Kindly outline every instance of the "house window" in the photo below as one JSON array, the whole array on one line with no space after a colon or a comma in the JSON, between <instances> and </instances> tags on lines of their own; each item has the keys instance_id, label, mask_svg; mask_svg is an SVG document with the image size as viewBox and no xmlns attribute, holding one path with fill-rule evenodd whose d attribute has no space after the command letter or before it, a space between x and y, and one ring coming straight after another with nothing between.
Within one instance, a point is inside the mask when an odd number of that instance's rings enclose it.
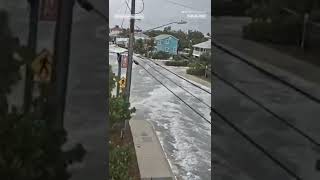
<instances>
[{"instance_id":1,"label":"house window","mask_svg":"<svg viewBox=\"0 0 320 180\"><path fill-rule=\"evenodd\" d=\"M165 49L166 52L169 52L169 48L167 46Z\"/></svg>"},{"instance_id":2,"label":"house window","mask_svg":"<svg viewBox=\"0 0 320 180\"><path fill-rule=\"evenodd\" d=\"M158 41L158 44L161 45L161 41Z\"/></svg>"},{"instance_id":3,"label":"house window","mask_svg":"<svg viewBox=\"0 0 320 180\"><path fill-rule=\"evenodd\" d=\"M169 44L169 39L166 39L166 44Z\"/></svg>"}]
</instances>

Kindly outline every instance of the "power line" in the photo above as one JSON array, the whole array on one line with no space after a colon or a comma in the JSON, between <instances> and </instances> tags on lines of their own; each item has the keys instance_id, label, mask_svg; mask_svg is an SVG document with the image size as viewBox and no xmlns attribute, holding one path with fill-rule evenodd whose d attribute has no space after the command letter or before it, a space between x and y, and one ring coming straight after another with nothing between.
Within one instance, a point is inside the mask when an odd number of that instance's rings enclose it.
<instances>
[{"instance_id":1,"label":"power line","mask_svg":"<svg viewBox=\"0 0 320 180\"><path fill-rule=\"evenodd\" d=\"M141 67L151 76L163 86L169 91L176 97L181 101L192 110L202 118L208 123L211 124L211 121L206 118L200 113L187 103L180 97L176 94L170 89L165 85L151 73L143 66L141 64L140 67Z\"/></svg>"},{"instance_id":2,"label":"power line","mask_svg":"<svg viewBox=\"0 0 320 180\"><path fill-rule=\"evenodd\" d=\"M295 178L297 180L302 180L300 177L287 167L281 162L277 159L262 146L256 142L248 135L230 121L223 115L216 110L217 109L212 108L213 112L217 115L227 124L238 133L248 141L255 147L261 151L264 154L271 160L281 168L285 171L291 176Z\"/></svg>"},{"instance_id":3,"label":"power line","mask_svg":"<svg viewBox=\"0 0 320 180\"><path fill-rule=\"evenodd\" d=\"M176 83L176 82L169 78L165 75L163 74L158 70L152 66L147 63L144 64L146 64L160 74L164 77L169 80L177 86L179 87L195 98L201 102L205 105L210 109L211 109L211 106L209 105L201 99L196 96L186 89L180 85Z\"/></svg>"},{"instance_id":4,"label":"power line","mask_svg":"<svg viewBox=\"0 0 320 180\"><path fill-rule=\"evenodd\" d=\"M308 141L317 146L320 146L320 144L313 138L308 135L300 129L293 124L289 122L275 113L271 110L255 99L247 94L243 91L230 82L223 78L222 77L222 76L214 72L212 72L213 75L226 84L231 87L244 96L249 99L261 108L283 123L291 128L299 134L308 140Z\"/></svg>"},{"instance_id":5,"label":"power line","mask_svg":"<svg viewBox=\"0 0 320 180\"><path fill-rule=\"evenodd\" d=\"M142 1L142 9L138 12L134 14L141 14L144 10L144 0L140 0Z\"/></svg>"},{"instance_id":6,"label":"power line","mask_svg":"<svg viewBox=\"0 0 320 180\"><path fill-rule=\"evenodd\" d=\"M320 99L304 91L290 83L277 76L262 68L258 66L244 58L226 49L220 45L219 46L216 42L212 41L212 45L225 52L230 55L252 67L262 73L270 77L275 80L276 80L289 87L293 89L311 100L312 100L317 103L320 104Z\"/></svg>"},{"instance_id":7,"label":"power line","mask_svg":"<svg viewBox=\"0 0 320 180\"><path fill-rule=\"evenodd\" d=\"M140 0L142 1L142 9L138 12L134 14L141 14L144 10L144 0ZM130 8L127 0L125 0L125 2L127 6L127 7L131 12L131 8Z\"/></svg>"},{"instance_id":8,"label":"power line","mask_svg":"<svg viewBox=\"0 0 320 180\"><path fill-rule=\"evenodd\" d=\"M264 154L276 164L281 168L284 170L291 176L298 180L302 180L302 179L287 167L277 159L262 146L260 145L256 142L248 135L230 121L223 115L213 108L210 109L216 114L226 123L233 129L243 137L247 140L254 146ZM144 66L140 65L144 70L156 80L163 86L179 99L186 105L190 108L196 113L204 119L210 124L211 124L211 121L210 121L204 117L198 112L188 104L171 90L166 86L151 73L147 70Z\"/></svg>"},{"instance_id":9,"label":"power line","mask_svg":"<svg viewBox=\"0 0 320 180\"><path fill-rule=\"evenodd\" d=\"M164 69L178 77L182 79L196 87L208 93L209 94L211 94L211 92L205 89L189 80L181 76L166 68L155 62L151 60L148 60L160 67Z\"/></svg>"},{"instance_id":10,"label":"power line","mask_svg":"<svg viewBox=\"0 0 320 180\"><path fill-rule=\"evenodd\" d=\"M131 11L131 9L129 5L127 0L125 0L126 5L129 10Z\"/></svg>"},{"instance_id":11,"label":"power line","mask_svg":"<svg viewBox=\"0 0 320 180\"><path fill-rule=\"evenodd\" d=\"M165 1L170 3L173 4L186 8L196 11L200 11L198 10L193 8L193 7L185 5L185 4L180 3L170 0L165 0Z\"/></svg>"},{"instance_id":12,"label":"power line","mask_svg":"<svg viewBox=\"0 0 320 180\"><path fill-rule=\"evenodd\" d=\"M121 25L121 28L123 28L124 19L126 18L123 17ZM126 13L128 9L126 6L124 15L126 15ZM126 2L127 2L127 1L126 0Z\"/></svg>"}]
</instances>

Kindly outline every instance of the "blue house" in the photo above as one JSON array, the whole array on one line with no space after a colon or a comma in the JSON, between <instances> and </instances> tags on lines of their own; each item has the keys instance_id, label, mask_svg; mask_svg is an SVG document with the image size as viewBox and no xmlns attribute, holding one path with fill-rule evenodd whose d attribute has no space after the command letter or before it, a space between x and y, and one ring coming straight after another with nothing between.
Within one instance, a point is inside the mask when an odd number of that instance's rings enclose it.
<instances>
[{"instance_id":1,"label":"blue house","mask_svg":"<svg viewBox=\"0 0 320 180\"><path fill-rule=\"evenodd\" d=\"M177 55L178 41L180 40L175 37L171 35L166 34L162 34L155 37L155 43L156 45L155 50L156 52L163 51L173 55Z\"/></svg>"}]
</instances>

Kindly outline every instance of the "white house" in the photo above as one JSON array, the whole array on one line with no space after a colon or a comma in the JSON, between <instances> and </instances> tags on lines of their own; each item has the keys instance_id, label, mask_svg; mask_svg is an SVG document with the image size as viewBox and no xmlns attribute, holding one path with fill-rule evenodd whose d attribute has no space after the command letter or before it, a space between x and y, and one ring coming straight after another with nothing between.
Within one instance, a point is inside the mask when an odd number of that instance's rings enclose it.
<instances>
[{"instance_id":1,"label":"white house","mask_svg":"<svg viewBox=\"0 0 320 180\"><path fill-rule=\"evenodd\" d=\"M117 37L115 40L115 42L116 44L121 46L128 47L129 39L130 38L123 38Z\"/></svg>"},{"instance_id":2,"label":"white house","mask_svg":"<svg viewBox=\"0 0 320 180\"><path fill-rule=\"evenodd\" d=\"M116 36L120 34L123 30L124 29L120 28L117 24L116 26L110 29L110 31L109 35L112 36Z\"/></svg>"},{"instance_id":3,"label":"white house","mask_svg":"<svg viewBox=\"0 0 320 180\"><path fill-rule=\"evenodd\" d=\"M199 57L204 53L208 52L211 53L211 38L210 40L197 44L196 44L192 46L193 48L193 54L192 52L193 57Z\"/></svg>"},{"instance_id":4,"label":"white house","mask_svg":"<svg viewBox=\"0 0 320 180\"><path fill-rule=\"evenodd\" d=\"M136 40L140 39L144 41L149 40L150 40L150 37L140 32L136 32L135 34L134 32L134 36L135 40Z\"/></svg>"},{"instance_id":5,"label":"white house","mask_svg":"<svg viewBox=\"0 0 320 180\"><path fill-rule=\"evenodd\" d=\"M121 28L117 25L116 26L110 29L109 36L109 42L110 42L114 43L116 38L119 37L120 33L123 32L123 29Z\"/></svg>"}]
</instances>

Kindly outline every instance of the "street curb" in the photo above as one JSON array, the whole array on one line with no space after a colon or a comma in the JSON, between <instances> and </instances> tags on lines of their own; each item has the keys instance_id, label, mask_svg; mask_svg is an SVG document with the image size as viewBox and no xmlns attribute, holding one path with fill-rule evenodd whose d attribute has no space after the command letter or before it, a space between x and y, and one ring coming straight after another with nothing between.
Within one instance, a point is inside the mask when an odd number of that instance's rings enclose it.
<instances>
[{"instance_id":1,"label":"street curb","mask_svg":"<svg viewBox=\"0 0 320 180\"><path fill-rule=\"evenodd\" d=\"M176 180L176 178L174 174L173 175L172 167L168 159L168 157L164 151L163 147L160 142L155 130L152 124L149 122L145 120L130 120L129 123L132 133L134 145L136 152L137 159L140 173L141 177L141 180L148 180L152 179L167 180ZM131 124L135 122L137 122L141 123L141 121L144 125L141 124L141 128L145 128L151 130L148 132L153 131L147 136L151 135L154 139L153 143L153 147L160 146L158 150L152 149L156 151L149 151L153 148L148 149L148 144L144 143L146 142L141 142L140 139L143 136L139 134L144 131L136 127L138 126L139 124L133 125ZM153 167L149 165L146 168L146 165L150 163L151 162L145 159L146 157L148 160L148 156L144 157L144 153L148 154L150 158L150 153L155 156L155 161L158 157L158 159L161 163L162 160L162 164L158 164L159 166L153 164ZM153 171L158 168L162 169L161 173ZM151 174L150 172L146 173L148 169L152 171ZM163 171L165 166L167 170L168 171ZM160 155L160 153L163 158L159 159ZM140 172L144 171L144 175ZM146 145L147 149L144 147ZM143 154L141 153L144 152ZM150 148L150 144L149 147Z\"/></svg>"},{"instance_id":2,"label":"street curb","mask_svg":"<svg viewBox=\"0 0 320 180\"><path fill-rule=\"evenodd\" d=\"M164 150L163 146L160 141L157 134L156 133L155 129L152 123L148 121L146 122L149 123L153 130L155 135L156 135L157 138L162 150L162 152L166 158L168 164L170 168L172 175L174 178L174 180L177 180L177 177L173 174L172 167L172 166L166 153Z\"/></svg>"},{"instance_id":3,"label":"street curb","mask_svg":"<svg viewBox=\"0 0 320 180\"><path fill-rule=\"evenodd\" d=\"M269 73L274 75L280 79L281 79L289 83L293 84L300 89L314 96L319 99L320 99L320 85L305 79L300 76L298 76L284 69L282 69L271 64L262 62L257 60L256 59L245 54L234 48L219 42L215 40L212 40L212 46L214 46L218 47L224 51L235 57L244 59L256 66L264 70Z\"/></svg>"}]
</instances>

